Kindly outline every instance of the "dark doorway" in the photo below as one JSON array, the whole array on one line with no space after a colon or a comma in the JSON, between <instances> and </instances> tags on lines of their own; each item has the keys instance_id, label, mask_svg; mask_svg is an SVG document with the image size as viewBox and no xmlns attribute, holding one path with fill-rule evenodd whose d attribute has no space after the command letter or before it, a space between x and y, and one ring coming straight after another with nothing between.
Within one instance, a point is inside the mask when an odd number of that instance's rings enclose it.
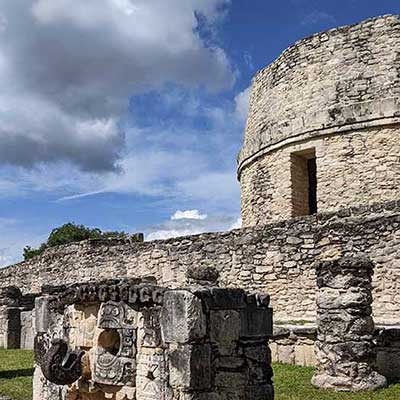
<instances>
[{"instance_id":1,"label":"dark doorway","mask_svg":"<svg viewBox=\"0 0 400 400\"><path fill-rule=\"evenodd\" d=\"M318 210L317 205L317 171L316 158L312 158L307 160L308 166L308 179L309 193L308 197L309 207L309 213L312 214L316 214Z\"/></svg>"},{"instance_id":2,"label":"dark doorway","mask_svg":"<svg viewBox=\"0 0 400 400\"><path fill-rule=\"evenodd\" d=\"M292 216L296 216L311 215L317 213L317 170L315 148L311 148L297 152L291 154L291 181L292 197L291 201L292 205Z\"/></svg>"}]
</instances>

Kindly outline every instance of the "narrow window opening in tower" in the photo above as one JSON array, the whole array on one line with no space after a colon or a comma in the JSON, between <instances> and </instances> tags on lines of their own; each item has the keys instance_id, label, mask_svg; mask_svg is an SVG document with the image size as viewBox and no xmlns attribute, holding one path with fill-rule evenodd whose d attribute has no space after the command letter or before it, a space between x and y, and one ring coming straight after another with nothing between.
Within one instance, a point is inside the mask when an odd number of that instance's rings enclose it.
<instances>
[{"instance_id":1,"label":"narrow window opening in tower","mask_svg":"<svg viewBox=\"0 0 400 400\"><path fill-rule=\"evenodd\" d=\"M318 210L317 203L317 170L316 159L315 157L307 160L308 164L308 168L309 198L308 197L309 205L309 213L312 214L316 214Z\"/></svg>"},{"instance_id":2,"label":"narrow window opening in tower","mask_svg":"<svg viewBox=\"0 0 400 400\"><path fill-rule=\"evenodd\" d=\"M315 149L314 148L292 153L291 156L291 196L292 216L299 216L315 214L317 211L317 169L315 153Z\"/></svg>"}]
</instances>

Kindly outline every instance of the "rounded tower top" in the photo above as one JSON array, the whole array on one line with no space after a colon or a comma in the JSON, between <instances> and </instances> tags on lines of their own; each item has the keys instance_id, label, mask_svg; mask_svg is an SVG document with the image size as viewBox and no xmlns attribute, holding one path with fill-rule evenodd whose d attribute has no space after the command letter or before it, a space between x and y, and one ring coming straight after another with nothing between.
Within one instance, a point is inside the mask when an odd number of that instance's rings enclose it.
<instances>
[{"instance_id":1,"label":"rounded tower top","mask_svg":"<svg viewBox=\"0 0 400 400\"><path fill-rule=\"evenodd\" d=\"M331 134L391 124L400 122L400 15L388 15L367 20L362 23L338 28L314 35L298 42L289 48L273 63L257 73L253 81L249 112L243 146L238 158L238 173L239 179L244 168L263 155L288 145Z\"/></svg>"}]
</instances>

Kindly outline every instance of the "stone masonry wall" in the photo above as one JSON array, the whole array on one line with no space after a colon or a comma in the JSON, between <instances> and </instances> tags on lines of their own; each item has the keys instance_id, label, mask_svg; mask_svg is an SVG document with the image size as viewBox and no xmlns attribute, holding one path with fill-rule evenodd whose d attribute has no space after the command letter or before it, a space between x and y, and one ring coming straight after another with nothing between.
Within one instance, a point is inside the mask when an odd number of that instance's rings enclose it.
<instances>
[{"instance_id":1,"label":"stone masonry wall","mask_svg":"<svg viewBox=\"0 0 400 400\"><path fill-rule=\"evenodd\" d=\"M313 266L315 261L363 252L375 263L373 315L378 322L397 323L400 319L400 202L390 202L369 207L345 209L335 213L293 219L272 224L222 233L213 233L142 243L115 240L82 242L48 250L41 257L0 270L1 286L17 285L26 292L39 291L41 286L48 283L59 284L102 279L118 276L138 277L155 276L159 283L173 287L179 286L185 279L185 273L190 265L214 266L220 271L220 285L243 287L247 290L260 292L267 291L271 296L276 320L314 320L316 316L315 301L316 286Z\"/></svg>"},{"instance_id":2,"label":"stone masonry wall","mask_svg":"<svg viewBox=\"0 0 400 400\"><path fill-rule=\"evenodd\" d=\"M291 167L293 159L291 153L316 148L318 188L317 193L319 211L332 211L341 208L399 199L400 143L400 70L399 66L400 42L400 16L383 16L354 25L339 28L315 35L300 41L288 49L273 63L258 73L253 81L249 112L243 146L238 161L238 174L242 191L242 215L245 226L268 223L274 220L288 218L306 213L298 205L297 198L300 190L295 190L299 177Z\"/></svg>"},{"instance_id":3,"label":"stone masonry wall","mask_svg":"<svg viewBox=\"0 0 400 400\"><path fill-rule=\"evenodd\" d=\"M357 206L379 202L400 199L400 126L388 126L384 128L371 128L353 132L346 135L332 135L302 143L288 146L274 152L265 155L243 169L241 176L241 197L243 226L249 226L267 223L271 221L299 215L299 209L293 205L293 188L301 184L299 177L301 171L297 168L294 174L292 153L315 148L317 169L317 187L318 211L329 212L345 207Z\"/></svg>"},{"instance_id":4,"label":"stone masonry wall","mask_svg":"<svg viewBox=\"0 0 400 400\"><path fill-rule=\"evenodd\" d=\"M347 26L314 35L298 42L287 50L273 63L258 73L254 78L250 103L250 108L243 148L239 157L239 172L246 163L250 162L264 150L269 151L284 144L319 136L332 132L353 130L363 124L381 126L386 123L398 121L400 106L400 78L399 57L400 39L400 16L385 16L368 20L356 25Z\"/></svg>"}]
</instances>

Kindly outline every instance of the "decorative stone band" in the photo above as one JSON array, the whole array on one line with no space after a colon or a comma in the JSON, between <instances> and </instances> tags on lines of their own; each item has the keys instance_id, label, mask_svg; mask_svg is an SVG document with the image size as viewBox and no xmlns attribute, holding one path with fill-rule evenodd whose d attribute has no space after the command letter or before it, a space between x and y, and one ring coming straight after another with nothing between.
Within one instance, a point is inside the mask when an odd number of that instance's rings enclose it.
<instances>
[{"instance_id":1,"label":"decorative stone band","mask_svg":"<svg viewBox=\"0 0 400 400\"><path fill-rule=\"evenodd\" d=\"M310 126L306 130L304 118L297 118L298 122L285 128L290 130L289 136L282 139L275 138L276 133L279 129L266 128L258 135L248 141L246 145L240 152L238 156L238 167L237 174L239 179L244 168L266 154L271 153L287 146L293 145L304 141L333 135L350 133L359 130L370 128L389 126L400 124L400 99L387 99L382 101L382 106L386 104L396 101L396 111L393 111L393 115L387 116L382 115L379 110L374 116L372 113L368 119L360 114L357 119L356 112L368 109L367 103L361 103L349 106L342 110L334 109L326 110L315 116L315 120L322 120L328 115L339 112L335 114L337 119L330 122L321 123L321 126ZM377 105L381 102L369 102ZM348 116L353 112L353 117Z\"/></svg>"},{"instance_id":2,"label":"decorative stone band","mask_svg":"<svg viewBox=\"0 0 400 400\"><path fill-rule=\"evenodd\" d=\"M43 294L50 294L49 303L50 309L56 309L63 310L65 306L77 303L96 303L112 301L117 302L122 301L132 306L137 305L142 306L151 306L162 305L164 293L166 289L137 279L114 279L97 282L92 282L77 284L66 286L49 287L49 286L43 288Z\"/></svg>"}]
</instances>

